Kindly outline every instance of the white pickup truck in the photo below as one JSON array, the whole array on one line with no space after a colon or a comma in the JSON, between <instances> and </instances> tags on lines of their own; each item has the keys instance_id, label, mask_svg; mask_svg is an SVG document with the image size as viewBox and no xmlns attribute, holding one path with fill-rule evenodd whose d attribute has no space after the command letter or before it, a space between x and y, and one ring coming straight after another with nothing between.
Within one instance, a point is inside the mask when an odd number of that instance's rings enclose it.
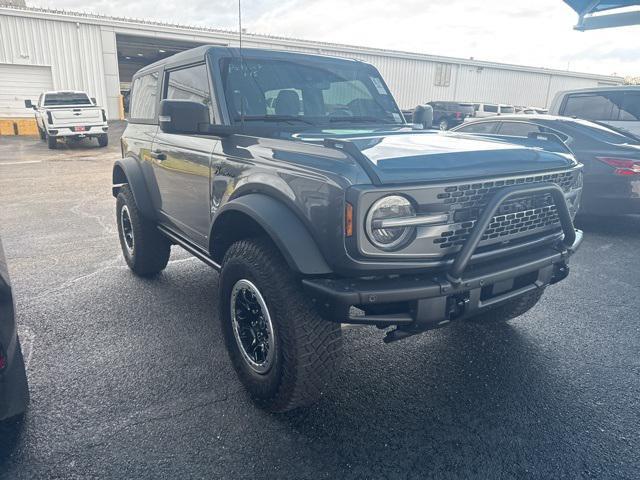
<instances>
[{"instance_id":1,"label":"white pickup truck","mask_svg":"<svg viewBox=\"0 0 640 480\"><path fill-rule=\"evenodd\" d=\"M47 141L49 148L53 149L57 147L58 138L70 139L97 138L99 146L104 147L108 145L108 128L105 110L96 105L95 99L89 97L84 91L49 91L41 94L36 105L30 100L25 100L25 107L34 110L40 138Z\"/></svg>"}]
</instances>

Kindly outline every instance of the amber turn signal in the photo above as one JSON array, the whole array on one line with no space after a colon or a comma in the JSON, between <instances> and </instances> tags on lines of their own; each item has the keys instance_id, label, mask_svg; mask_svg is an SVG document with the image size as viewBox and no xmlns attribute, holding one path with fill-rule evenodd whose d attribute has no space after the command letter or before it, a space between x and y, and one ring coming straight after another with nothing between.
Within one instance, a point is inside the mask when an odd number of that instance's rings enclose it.
<instances>
[{"instance_id":1,"label":"amber turn signal","mask_svg":"<svg viewBox=\"0 0 640 480\"><path fill-rule=\"evenodd\" d=\"M345 205L345 237L349 237L353 235L353 208L351 204L347 203Z\"/></svg>"}]
</instances>

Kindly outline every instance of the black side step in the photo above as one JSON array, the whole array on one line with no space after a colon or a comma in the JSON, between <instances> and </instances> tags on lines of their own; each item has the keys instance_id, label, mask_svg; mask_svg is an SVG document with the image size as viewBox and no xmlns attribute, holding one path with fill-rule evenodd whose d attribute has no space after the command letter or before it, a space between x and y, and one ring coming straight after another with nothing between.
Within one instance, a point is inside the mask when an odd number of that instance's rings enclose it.
<instances>
[{"instance_id":1,"label":"black side step","mask_svg":"<svg viewBox=\"0 0 640 480\"><path fill-rule=\"evenodd\" d=\"M192 243L187 241L177 234L165 226L158 225L158 230L172 241L206 264L219 271L221 270L221 266L207 255L208 254Z\"/></svg>"}]
</instances>

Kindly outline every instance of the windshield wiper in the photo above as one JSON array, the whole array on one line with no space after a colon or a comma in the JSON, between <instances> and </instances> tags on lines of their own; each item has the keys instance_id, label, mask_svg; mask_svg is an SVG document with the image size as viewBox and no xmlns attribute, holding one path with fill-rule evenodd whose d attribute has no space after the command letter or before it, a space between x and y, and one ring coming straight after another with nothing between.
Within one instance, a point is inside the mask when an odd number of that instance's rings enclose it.
<instances>
[{"instance_id":1,"label":"windshield wiper","mask_svg":"<svg viewBox=\"0 0 640 480\"><path fill-rule=\"evenodd\" d=\"M388 122L382 119L374 117L368 116L345 116L343 117L330 117L328 122L335 123L341 122L350 123L370 123L389 124L394 122Z\"/></svg>"},{"instance_id":2,"label":"windshield wiper","mask_svg":"<svg viewBox=\"0 0 640 480\"><path fill-rule=\"evenodd\" d=\"M239 117L234 118L234 122L251 121L256 121L279 122L296 122L303 123L309 125L314 125L314 123L310 121L304 119L298 116L292 115L253 115L249 116Z\"/></svg>"}]
</instances>

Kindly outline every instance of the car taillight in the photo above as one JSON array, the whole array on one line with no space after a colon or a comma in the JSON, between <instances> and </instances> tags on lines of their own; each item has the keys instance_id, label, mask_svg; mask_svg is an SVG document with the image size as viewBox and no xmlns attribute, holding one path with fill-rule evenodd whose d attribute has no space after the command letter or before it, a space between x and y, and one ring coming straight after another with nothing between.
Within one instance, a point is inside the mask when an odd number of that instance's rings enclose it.
<instances>
[{"instance_id":1,"label":"car taillight","mask_svg":"<svg viewBox=\"0 0 640 480\"><path fill-rule=\"evenodd\" d=\"M106 114L105 110L103 109L102 111L101 109L103 121L105 122L107 121Z\"/></svg>"},{"instance_id":2,"label":"car taillight","mask_svg":"<svg viewBox=\"0 0 640 480\"><path fill-rule=\"evenodd\" d=\"M613 173L616 175L628 176L629 175L640 175L640 160L634 160L621 158L607 157L595 157L600 161L612 167L615 169Z\"/></svg>"},{"instance_id":3,"label":"car taillight","mask_svg":"<svg viewBox=\"0 0 640 480\"><path fill-rule=\"evenodd\" d=\"M49 124L53 124L53 122L52 113L49 111L47 111L47 116L48 122Z\"/></svg>"},{"instance_id":4,"label":"car taillight","mask_svg":"<svg viewBox=\"0 0 640 480\"><path fill-rule=\"evenodd\" d=\"M460 119L461 117L461 112L455 112L456 119Z\"/></svg>"}]
</instances>

